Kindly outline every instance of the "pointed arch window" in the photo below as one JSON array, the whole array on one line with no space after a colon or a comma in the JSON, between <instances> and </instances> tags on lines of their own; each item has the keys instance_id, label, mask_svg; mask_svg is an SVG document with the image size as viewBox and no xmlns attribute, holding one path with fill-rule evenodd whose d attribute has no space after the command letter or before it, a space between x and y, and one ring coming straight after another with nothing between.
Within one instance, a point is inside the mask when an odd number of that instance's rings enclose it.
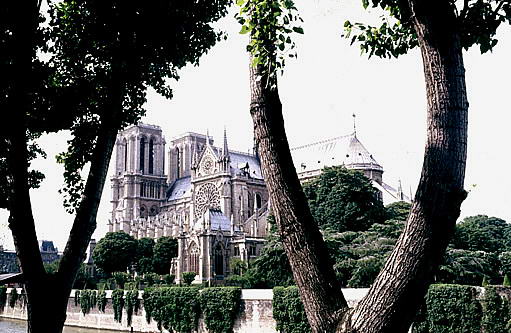
<instances>
[{"instance_id":1,"label":"pointed arch window","mask_svg":"<svg viewBox=\"0 0 511 333\"><path fill-rule=\"evenodd\" d=\"M148 172L149 174L153 174L154 160L154 143L153 139L150 139L149 144L149 154Z\"/></svg>"},{"instance_id":2,"label":"pointed arch window","mask_svg":"<svg viewBox=\"0 0 511 333\"><path fill-rule=\"evenodd\" d=\"M224 259L222 246L218 243L214 250L215 266L215 270L214 268L215 275L224 275Z\"/></svg>"},{"instance_id":3,"label":"pointed arch window","mask_svg":"<svg viewBox=\"0 0 511 333\"><path fill-rule=\"evenodd\" d=\"M128 143L126 139L123 140L124 150L124 171L127 171L128 157Z\"/></svg>"},{"instance_id":4,"label":"pointed arch window","mask_svg":"<svg viewBox=\"0 0 511 333\"><path fill-rule=\"evenodd\" d=\"M256 200L256 208L259 209L262 207L262 202L261 195L258 193L257 192L255 196Z\"/></svg>"},{"instance_id":5,"label":"pointed arch window","mask_svg":"<svg viewBox=\"0 0 511 333\"><path fill-rule=\"evenodd\" d=\"M192 243L189 248L189 260L188 271L191 272L199 273L199 251L198 246L194 243Z\"/></svg>"},{"instance_id":6,"label":"pointed arch window","mask_svg":"<svg viewBox=\"0 0 511 333\"><path fill-rule=\"evenodd\" d=\"M180 152L179 148L176 148L176 178L179 179L180 177L180 171L181 165Z\"/></svg>"},{"instance_id":7,"label":"pointed arch window","mask_svg":"<svg viewBox=\"0 0 511 333\"><path fill-rule=\"evenodd\" d=\"M140 150L139 162L140 170L143 174L144 173L145 165L145 146L146 142L144 137L143 136L140 140L140 147L139 152Z\"/></svg>"}]
</instances>

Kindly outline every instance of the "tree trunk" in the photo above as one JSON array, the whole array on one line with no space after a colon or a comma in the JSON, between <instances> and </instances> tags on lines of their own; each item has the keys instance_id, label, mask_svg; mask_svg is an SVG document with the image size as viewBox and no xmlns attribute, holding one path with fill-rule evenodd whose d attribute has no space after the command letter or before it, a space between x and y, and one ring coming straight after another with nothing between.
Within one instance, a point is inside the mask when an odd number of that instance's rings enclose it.
<instances>
[{"instance_id":1,"label":"tree trunk","mask_svg":"<svg viewBox=\"0 0 511 333\"><path fill-rule=\"evenodd\" d=\"M291 266L294 278L299 290L309 321L314 332L321 333L334 331L338 320L337 311L348 307L342 294L341 287L337 281L327 249L317 225L313 218L294 167L285 131L281 105L277 88L272 88L265 86L266 80L263 76L260 66L256 68L250 67L251 99L250 111L253 119L255 137L261 161L262 171L268 188L273 211L280 236Z\"/></svg>"},{"instance_id":2,"label":"tree trunk","mask_svg":"<svg viewBox=\"0 0 511 333\"><path fill-rule=\"evenodd\" d=\"M54 276L46 273L40 255L28 186L27 116L31 111L32 98L29 83L32 76L32 60L35 55L33 38L39 12L37 1L33 1L28 10L25 4L15 2L11 7L18 18L13 32L17 42L13 51L13 71L16 75L8 103L13 122L5 129L8 142L8 163L10 178L9 209L10 213L9 222L24 279L27 302L28 333L61 333L64 325L68 300L77 272L85 258L85 253L92 234L96 227L96 217L117 132L120 126L120 116L122 112L123 82L119 64L112 64L113 71L111 80L110 103L101 117L101 126L94 151L87 182L58 271Z\"/></svg>"},{"instance_id":3,"label":"tree trunk","mask_svg":"<svg viewBox=\"0 0 511 333\"><path fill-rule=\"evenodd\" d=\"M463 188L466 159L468 105L465 82L465 71L463 63L462 50L456 28L456 19L454 10L445 0L442 4L409 0L410 7L421 49L425 76L428 108L427 113L427 139L422 173L410 215L405 228L389 258L370 289L368 294L354 309L348 312L340 324L337 332L407 332L418 309L419 301L424 297L442 258L460 213L460 205L467 195Z\"/></svg>"}]
</instances>

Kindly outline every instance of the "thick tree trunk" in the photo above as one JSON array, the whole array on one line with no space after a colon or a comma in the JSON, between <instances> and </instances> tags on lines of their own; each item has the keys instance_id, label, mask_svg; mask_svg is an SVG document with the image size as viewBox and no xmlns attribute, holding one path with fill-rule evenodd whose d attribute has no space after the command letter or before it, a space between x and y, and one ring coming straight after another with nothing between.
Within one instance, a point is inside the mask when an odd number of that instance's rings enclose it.
<instances>
[{"instance_id":1,"label":"thick tree trunk","mask_svg":"<svg viewBox=\"0 0 511 333\"><path fill-rule=\"evenodd\" d=\"M265 86L266 78L257 79L261 74L261 68L251 68L250 78L251 88L251 101L250 110L253 120L255 136L261 161L263 175L268 188L274 214L282 242L290 263L295 281L300 291L301 298L304 304L308 319L314 332L321 333L333 331L338 320L338 310L347 308L347 304L342 294L340 285L336 280L331 260L319 229L310 212L306 198L303 192L294 167L285 131L281 105L277 88L272 88Z\"/></svg>"},{"instance_id":2,"label":"thick tree trunk","mask_svg":"<svg viewBox=\"0 0 511 333\"><path fill-rule=\"evenodd\" d=\"M11 185L9 196L9 225L12 232L17 254L25 281L25 288L27 300L28 333L61 333L66 317L67 302L78 270L85 258L85 253L92 234L96 227L96 217L117 132L120 125L119 120L122 110L123 85L119 69L112 74L110 97L110 105L101 118L102 122L94 151L87 182L59 268L58 273L52 276L46 273L40 255L28 187L27 114L31 113L32 101L29 83L32 71L32 59L35 54L33 38L37 25L38 5L37 1L32 1L30 9L22 3L11 5L18 18L13 32L17 42L14 52L13 70L16 74L9 100L12 122L6 129L8 144L8 162ZM113 65L117 70L119 65Z\"/></svg>"},{"instance_id":3,"label":"thick tree trunk","mask_svg":"<svg viewBox=\"0 0 511 333\"><path fill-rule=\"evenodd\" d=\"M463 188L466 157L468 104L466 93L465 78L462 51L456 29L454 9L446 2L409 1L422 53L428 105L427 118L427 140L423 168L414 203L404 231L380 273L371 287L368 294L353 310L348 312L339 327L338 332L407 332L420 303L425 294L447 246L460 211L460 205L467 195Z\"/></svg>"}]
</instances>

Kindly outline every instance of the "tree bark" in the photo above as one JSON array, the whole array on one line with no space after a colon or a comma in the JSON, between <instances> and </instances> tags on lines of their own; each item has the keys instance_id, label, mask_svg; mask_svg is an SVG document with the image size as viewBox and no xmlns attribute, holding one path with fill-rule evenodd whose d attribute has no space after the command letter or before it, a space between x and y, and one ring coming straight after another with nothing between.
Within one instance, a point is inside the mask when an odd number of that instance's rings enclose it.
<instances>
[{"instance_id":1,"label":"tree bark","mask_svg":"<svg viewBox=\"0 0 511 333\"><path fill-rule=\"evenodd\" d=\"M250 110L253 120L255 137L262 166L262 170L269 193L273 211L283 246L288 257L296 284L299 288L301 297L313 332L321 333L334 331L338 318L338 310L347 308L347 304L342 294L341 287L337 281L327 249L317 225L313 218L294 167L285 131L281 104L277 89L264 85L267 81L260 67L255 68L251 67L250 71L251 101Z\"/></svg>"},{"instance_id":2,"label":"tree bark","mask_svg":"<svg viewBox=\"0 0 511 333\"><path fill-rule=\"evenodd\" d=\"M427 105L427 139L422 172L415 198L406 226L395 247L365 298L352 310L346 313L338 328L338 332L362 332L366 333L379 332L407 332L418 309L419 301L424 297L442 258L460 213L460 205L467 195L463 188L466 159L468 105L465 82L465 72L460 42L456 27L456 18L454 10L447 1L428 2L417 0L409 0L409 4L422 55L426 85Z\"/></svg>"},{"instance_id":3,"label":"tree bark","mask_svg":"<svg viewBox=\"0 0 511 333\"><path fill-rule=\"evenodd\" d=\"M27 301L28 333L61 333L65 322L68 299L79 268L85 258L86 250L96 226L96 217L117 132L120 126L120 116L122 112L123 84L119 62L112 65L113 69L110 92L110 103L101 117L101 126L94 151L85 188L58 271L55 275L47 275L40 255L28 186L27 116L31 111L32 98L29 83L32 76L32 60L35 55L33 36L38 23L39 5L38 1L32 1L28 10L22 3L11 5L18 18L13 32L17 41L13 54L13 71L17 74L13 84L12 93L9 97L9 106L11 110L12 122L7 128L8 152L8 163L11 185L9 196L9 226L12 232L17 254L23 274Z\"/></svg>"}]
</instances>

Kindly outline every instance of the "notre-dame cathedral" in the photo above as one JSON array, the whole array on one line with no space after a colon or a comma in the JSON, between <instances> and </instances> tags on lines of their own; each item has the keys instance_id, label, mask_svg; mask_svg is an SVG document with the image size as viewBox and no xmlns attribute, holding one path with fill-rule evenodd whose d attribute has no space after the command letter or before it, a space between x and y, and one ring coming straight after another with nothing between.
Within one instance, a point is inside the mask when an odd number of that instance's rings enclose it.
<instances>
[{"instance_id":1,"label":"notre-dame cathedral","mask_svg":"<svg viewBox=\"0 0 511 333\"><path fill-rule=\"evenodd\" d=\"M230 258L237 258L247 263L259 255L264 245L268 229L267 217L271 208L257 153L236 152L230 149L225 131L222 146L215 146L211 136L189 132L171 139L168 149L160 127L140 123L119 133L115 147L116 155L112 188L112 213L108 231L123 231L137 238L170 236L178 239L178 257L173 260L171 271L179 281L182 272L197 272L196 281L200 282L215 279L222 279L230 274L229 265ZM410 200L402 191L400 185L397 190L382 181L383 169L359 141L355 134L331 139L293 149L293 157L299 178L305 180L318 175L324 166L341 165L363 171L380 193L382 200L386 203L399 200Z\"/></svg>"}]
</instances>

